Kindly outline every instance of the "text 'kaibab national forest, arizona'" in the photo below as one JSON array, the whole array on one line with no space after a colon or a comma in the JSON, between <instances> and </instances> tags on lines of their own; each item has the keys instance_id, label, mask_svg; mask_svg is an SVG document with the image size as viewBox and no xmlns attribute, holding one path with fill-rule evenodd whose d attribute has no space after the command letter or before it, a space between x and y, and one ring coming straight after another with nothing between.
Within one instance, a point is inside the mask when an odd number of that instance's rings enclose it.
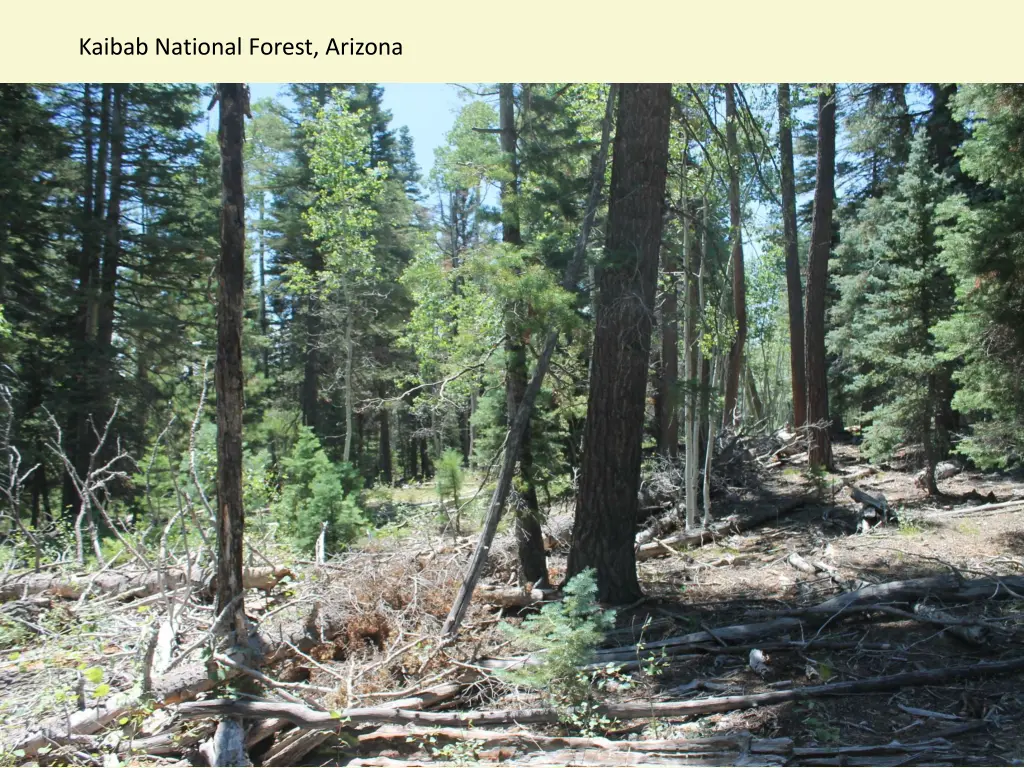
<instances>
[{"instance_id":1,"label":"text 'kaibab national forest, arizona'","mask_svg":"<svg viewBox=\"0 0 1024 768\"><path fill-rule=\"evenodd\" d=\"M315 46L312 40L294 41L265 40L257 37L248 38L248 45L243 45L243 40L240 36L232 40L206 41L195 38L176 40L169 38L156 38L150 43L138 37L124 41L111 37L96 39L90 37L80 38L80 56L145 56L150 54L172 56L306 56L317 58L322 49L325 55L370 55L401 56L403 47L401 42L358 41L353 38L342 42L332 36L324 46Z\"/></svg>"}]
</instances>

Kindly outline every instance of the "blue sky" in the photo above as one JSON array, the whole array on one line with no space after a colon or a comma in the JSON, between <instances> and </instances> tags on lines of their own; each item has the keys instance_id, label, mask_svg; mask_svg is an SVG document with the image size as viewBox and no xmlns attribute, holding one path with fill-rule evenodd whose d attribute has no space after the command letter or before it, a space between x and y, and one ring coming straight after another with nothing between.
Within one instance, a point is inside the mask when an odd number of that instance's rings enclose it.
<instances>
[{"instance_id":1,"label":"blue sky","mask_svg":"<svg viewBox=\"0 0 1024 768\"><path fill-rule=\"evenodd\" d=\"M434 149L444 143L445 135L452 125L456 112L465 102L460 96L461 89L452 84L434 83L382 83L384 90L383 106L392 112L392 126L396 129L403 125L408 127L414 142L417 162L425 177L433 165ZM260 83L250 83L252 101L277 95L283 84Z\"/></svg>"}]
</instances>

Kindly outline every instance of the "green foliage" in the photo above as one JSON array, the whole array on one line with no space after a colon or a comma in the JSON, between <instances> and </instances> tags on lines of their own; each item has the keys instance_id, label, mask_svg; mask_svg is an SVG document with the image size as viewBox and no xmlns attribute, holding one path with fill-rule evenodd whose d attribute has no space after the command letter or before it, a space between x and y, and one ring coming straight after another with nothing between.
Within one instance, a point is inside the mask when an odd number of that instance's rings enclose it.
<instances>
[{"instance_id":1,"label":"green foliage","mask_svg":"<svg viewBox=\"0 0 1024 768\"><path fill-rule=\"evenodd\" d=\"M900 445L922 442L934 461L950 449L947 414L952 391L950 365L939 357L932 325L950 316L954 289L942 262L936 240L937 208L945 195L948 182L934 170L929 159L927 136L922 129L915 137L907 167L892 192L868 201L845 234L838 253L848 273L837 278L842 298L832 320L835 328L829 337L830 347L854 373L850 387L870 424L865 430L864 450L873 458L889 457Z\"/></svg>"},{"instance_id":2,"label":"green foliage","mask_svg":"<svg viewBox=\"0 0 1024 768\"><path fill-rule=\"evenodd\" d=\"M952 200L943 208L950 221L941 234L943 263L955 279L957 306L952 316L936 326L936 336L942 343L945 358L960 365L955 377L957 389L953 404L970 422L970 431L957 448L983 468L996 467L1019 461L1024 452L1024 325L1020 320L1024 311L1024 162L1020 150L1024 127L1024 87L1017 85L975 84L960 86L955 101L955 113L972 132L961 148L961 168L978 186Z\"/></svg>"},{"instance_id":3,"label":"green foliage","mask_svg":"<svg viewBox=\"0 0 1024 768\"><path fill-rule=\"evenodd\" d=\"M464 473L462 465L463 457L459 451L452 449L446 449L439 458L436 465L435 481L437 492L442 504L446 506L446 502L451 501L452 509L448 513L449 519L453 527L453 536L461 536L461 528L460 495L464 481Z\"/></svg>"},{"instance_id":4,"label":"green foliage","mask_svg":"<svg viewBox=\"0 0 1024 768\"><path fill-rule=\"evenodd\" d=\"M563 722L579 724L594 712L594 677L580 668L591 662L594 651L614 624L615 611L602 609L596 602L597 588L596 575L593 569L587 569L574 577L565 585L563 601L544 605L540 612L529 617L517 628L506 625L506 630L516 644L525 650L539 653L539 663L524 666L504 673L509 682L538 691L558 710Z\"/></svg>"},{"instance_id":5,"label":"green foliage","mask_svg":"<svg viewBox=\"0 0 1024 768\"><path fill-rule=\"evenodd\" d=\"M280 498L273 506L273 515L279 524L281 534L301 552L311 552L320 534L322 522L327 522L326 543L330 549L352 542L368 524L357 503L357 495L363 482L350 464L336 464L331 462L321 447L318 439L308 427L302 427L292 453L283 460L284 473Z\"/></svg>"}]
</instances>

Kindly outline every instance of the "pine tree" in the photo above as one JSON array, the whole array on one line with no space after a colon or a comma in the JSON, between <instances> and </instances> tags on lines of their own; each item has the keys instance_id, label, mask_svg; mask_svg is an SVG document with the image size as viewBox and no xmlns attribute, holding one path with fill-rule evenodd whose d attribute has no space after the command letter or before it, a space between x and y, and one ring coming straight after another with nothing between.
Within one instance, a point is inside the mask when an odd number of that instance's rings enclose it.
<instances>
[{"instance_id":1,"label":"pine tree","mask_svg":"<svg viewBox=\"0 0 1024 768\"><path fill-rule=\"evenodd\" d=\"M936 211L948 189L948 181L933 168L926 131L920 129L914 138L907 166L891 192L866 202L854 223L847 227L840 250L847 262L861 265L861 272L838 279L846 316L844 326L829 338L834 350L850 358L860 372L852 381L852 388L875 406L862 416L869 424L865 431L864 449L871 458L889 458L897 448L920 442L923 448L926 490L935 494L934 465L949 451L950 439L942 419L944 396L948 405L951 364L940 359L931 326L949 316L953 299L953 285L941 261L936 236Z\"/></svg>"},{"instance_id":2,"label":"pine tree","mask_svg":"<svg viewBox=\"0 0 1024 768\"><path fill-rule=\"evenodd\" d=\"M597 571L598 599L614 603L632 602L641 594L635 567L634 534L640 475L647 370L663 216L671 106L671 87L667 85L623 85L615 139L605 255L598 269L598 293L593 368L583 444L583 462L567 571L570 578L592 566Z\"/></svg>"},{"instance_id":3,"label":"pine tree","mask_svg":"<svg viewBox=\"0 0 1024 768\"><path fill-rule=\"evenodd\" d=\"M969 420L970 430L957 448L983 467L1004 466L1024 456L1024 325L1020 320L1024 311L1024 160L1020 151L1024 128L1024 85L969 84L960 86L954 100L954 114L972 131L960 150L960 164L970 186L945 208L951 222L942 235L943 262L955 280L957 305L952 317L935 329L946 357L961 365L954 378L958 387L952 404Z\"/></svg>"}]
</instances>

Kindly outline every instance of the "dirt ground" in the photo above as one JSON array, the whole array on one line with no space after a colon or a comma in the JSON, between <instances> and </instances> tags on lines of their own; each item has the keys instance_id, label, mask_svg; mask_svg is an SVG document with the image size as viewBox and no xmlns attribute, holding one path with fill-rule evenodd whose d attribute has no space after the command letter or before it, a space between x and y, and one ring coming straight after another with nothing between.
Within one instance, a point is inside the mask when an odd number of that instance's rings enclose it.
<instances>
[{"instance_id":1,"label":"dirt ground","mask_svg":"<svg viewBox=\"0 0 1024 768\"><path fill-rule=\"evenodd\" d=\"M842 483L832 478L820 503L812 503L776 521L672 557L648 560L640 565L641 582L651 601L621 621L643 622L649 614L673 619L674 625L661 630L665 635L757 621L824 600L838 593L837 580L853 586L957 572L966 578L1024 572L1024 507L974 515L963 511L981 504L974 496L993 494L999 503L1024 497L1024 487L1017 479L966 471L939 484L944 497L930 500L914 482L914 473L882 469L855 482L868 493L883 493L899 522L853 533L860 513ZM713 715L671 725L670 733L693 735L745 729L764 737L789 736L800 746L921 741L941 737L952 742L958 756L953 764L1024 765L1024 677L1006 677L769 706L744 711ZM855 680L915 670L989 661L1021 653L1020 634L1008 643L971 645L939 629L908 620L836 621L819 634L822 640L855 640L866 646L888 642L892 650L828 649L767 654L768 672L762 677L753 672L744 653L703 656L672 665L653 688L668 691L694 679L727 684L728 692L747 693L840 680ZM952 615L1000 622L1008 629L1024 627L1024 598L992 601L946 608ZM856 447L836 446L837 470L851 474L862 467ZM804 574L786 562L792 552L831 567L831 573ZM801 472L783 468L772 473L779 482L800 482ZM949 763L921 754L916 764ZM906 709L928 710L932 716L908 713Z\"/></svg>"},{"instance_id":2,"label":"dirt ground","mask_svg":"<svg viewBox=\"0 0 1024 768\"><path fill-rule=\"evenodd\" d=\"M799 614L802 609L873 584L949 574L961 580L1024 574L1024 484L1019 477L964 471L939 483L944 496L928 499L910 471L867 468L853 445L836 448L837 474L813 482L804 464L774 463L733 481L717 479L714 514L718 521L785 499L801 499L794 509L739 533L726 528L702 546L644 559L638 564L645 600L617 612L618 631L605 645L644 644L704 630L717 640L685 653L641 660L605 686L606 702L674 702L763 693L1017 658L1024 647L1024 596L1002 590L999 598L947 605L927 596L921 603L944 618L930 622L880 605L877 611L841 613L793 631L735 643L720 640L714 630ZM518 624L531 609L505 610L474 601L457 645L439 650L436 640L476 538L470 534L454 538L437 527L438 515L420 502L415 517L399 521L325 567L290 563L297 577L266 594L253 592L246 604L249 615L265 626L292 611L299 617L313 604L342 618L343 632L263 672L320 711L379 705L458 681L486 660L517 654L501 624ZM786 758L740 755L746 764L833 765L1024 765L1024 676L1019 673L873 692L815 698L687 717L649 717L607 724L606 735L620 746L635 740L701 738L748 732L756 739L792 739ZM23 615L47 633L10 646L0 656L0 743L12 732L75 708L75 700L102 700L101 688L124 692L137 683L142 632L164 608L159 596L135 601L97 595L64 601L37 595L38 612ZM307 765L404 765L499 761L544 764L544 751L477 750L453 739L400 738L383 749L356 746L378 727L366 724L331 737L296 762ZM541 698L486 675L425 705L432 711L520 710L540 705ZM119 725L89 740L54 741L38 764L100 765L102 758L82 744L117 745ZM203 642L213 609L194 598L179 610L178 649ZM486 583L515 588L514 540L506 525L495 544ZM849 478L865 493L885 496L894 519L865 531L860 529L861 507L849 497ZM564 579L568 508L554 511L544 526L553 543L548 562L555 584ZM154 712L138 726L140 734L187 733L203 724L181 722L172 707ZM155 755L123 756L121 764L203 764L193 745ZM638 764L731 764L739 758L635 754ZM258 763L283 740L278 735L254 746L251 754ZM563 726L536 724L522 727L534 735L565 736ZM551 753L553 764L587 763L595 755ZM888 755L855 750L899 743ZM18 756L0 751L0 763L25 764ZM793 566L794 555L813 565L811 574ZM751 666L752 650L760 651L765 665ZM989 509L986 504L1018 501L1022 505Z\"/></svg>"}]
</instances>

